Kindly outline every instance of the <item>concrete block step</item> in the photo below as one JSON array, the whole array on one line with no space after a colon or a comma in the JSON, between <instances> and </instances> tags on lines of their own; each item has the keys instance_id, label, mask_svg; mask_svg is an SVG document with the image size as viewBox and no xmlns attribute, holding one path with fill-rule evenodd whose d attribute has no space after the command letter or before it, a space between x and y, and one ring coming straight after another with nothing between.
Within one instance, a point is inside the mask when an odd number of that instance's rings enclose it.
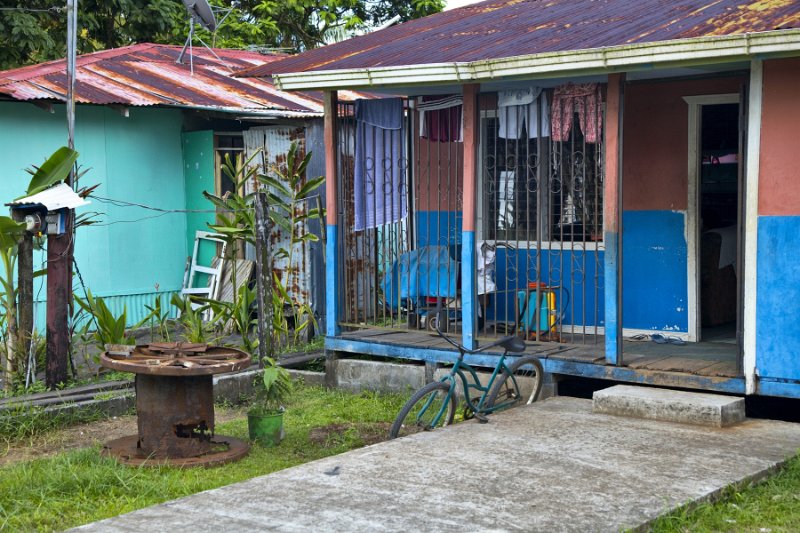
<instances>
[{"instance_id":1,"label":"concrete block step","mask_svg":"<svg viewBox=\"0 0 800 533\"><path fill-rule=\"evenodd\" d=\"M745 405L744 398L714 394L687 392L668 389L623 385L618 385L593 393L593 412L596 413L715 427L726 427L742 422L745 418Z\"/></svg>"}]
</instances>

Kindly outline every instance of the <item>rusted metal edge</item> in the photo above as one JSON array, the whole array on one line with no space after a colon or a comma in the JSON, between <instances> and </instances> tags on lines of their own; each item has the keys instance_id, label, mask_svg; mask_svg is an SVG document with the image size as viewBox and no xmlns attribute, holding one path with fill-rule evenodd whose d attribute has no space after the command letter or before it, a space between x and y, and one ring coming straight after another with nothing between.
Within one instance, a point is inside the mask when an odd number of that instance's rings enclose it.
<instances>
[{"instance_id":1,"label":"rusted metal edge","mask_svg":"<svg viewBox=\"0 0 800 533\"><path fill-rule=\"evenodd\" d=\"M217 466L238 460L244 457L249 453L250 445L245 441L231 437L218 435L212 439L213 446L228 446L225 450L188 458L158 459L136 457L137 449L138 435L130 435L107 442L101 451L101 455L113 458L124 465L140 467L156 467L167 466L179 468L187 468L200 466L205 467Z\"/></svg>"}]
</instances>

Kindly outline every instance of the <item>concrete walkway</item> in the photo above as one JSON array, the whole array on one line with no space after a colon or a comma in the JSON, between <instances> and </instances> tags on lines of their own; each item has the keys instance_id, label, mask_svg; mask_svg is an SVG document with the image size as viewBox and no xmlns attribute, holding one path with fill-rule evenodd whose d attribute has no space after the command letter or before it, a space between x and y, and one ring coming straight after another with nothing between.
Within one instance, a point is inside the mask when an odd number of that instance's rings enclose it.
<instances>
[{"instance_id":1,"label":"concrete walkway","mask_svg":"<svg viewBox=\"0 0 800 533\"><path fill-rule=\"evenodd\" d=\"M274 529L282 531L581 531L617 531L646 524L667 510L714 494L730 483L761 477L800 448L800 425L752 419L732 428L718 429L592 414L589 400L560 397L492 416L489 425L469 423L367 447L244 482L198 494L78 528L82 531L122 532L155 531L235 532Z\"/></svg>"}]
</instances>

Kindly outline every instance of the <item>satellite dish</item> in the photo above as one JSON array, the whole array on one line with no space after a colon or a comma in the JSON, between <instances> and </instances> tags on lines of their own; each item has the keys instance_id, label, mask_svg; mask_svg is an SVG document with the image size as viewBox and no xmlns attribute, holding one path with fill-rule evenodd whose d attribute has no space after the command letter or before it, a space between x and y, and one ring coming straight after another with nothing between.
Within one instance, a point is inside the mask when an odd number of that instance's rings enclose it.
<instances>
[{"instance_id":1,"label":"satellite dish","mask_svg":"<svg viewBox=\"0 0 800 533\"><path fill-rule=\"evenodd\" d=\"M215 31L217 24L216 18L212 9L207 0L182 0L184 5L192 19L200 24L201 26L210 31Z\"/></svg>"},{"instance_id":2,"label":"satellite dish","mask_svg":"<svg viewBox=\"0 0 800 533\"><path fill-rule=\"evenodd\" d=\"M177 63L182 63L187 50L189 51L190 67L193 75L192 46L193 40L196 38L209 52L221 62L222 61L217 55L199 36L195 36L194 27L198 24L214 34L215 30L222 25L238 3L239 2L233 2L230 8L216 8L211 6L207 0L182 0L189 16L189 35L177 60ZM225 13L221 20L217 23L216 13Z\"/></svg>"}]
</instances>

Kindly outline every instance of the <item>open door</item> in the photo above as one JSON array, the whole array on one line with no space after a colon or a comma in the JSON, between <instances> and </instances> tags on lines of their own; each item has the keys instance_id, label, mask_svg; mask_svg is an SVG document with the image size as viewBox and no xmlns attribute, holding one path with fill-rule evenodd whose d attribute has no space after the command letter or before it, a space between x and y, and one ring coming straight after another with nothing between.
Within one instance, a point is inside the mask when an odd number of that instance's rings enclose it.
<instances>
[{"instance_id":1,"label":"open door","mask_svg":"<svg viewBox=\"0 0 800 533\"><path fill-rule=\"evenodd\" d=\"M746 96L739 93L688 97L690 123L689 170L689 274L690 300L689 340L697 342L710 343L718 347L714 351L729 352L722 346L730 345L730 358L736 357L737 369L741 373L743 246L742 232L744 200L747 196L744 187L746 112Z\"/></svg>"}]
</instances>

